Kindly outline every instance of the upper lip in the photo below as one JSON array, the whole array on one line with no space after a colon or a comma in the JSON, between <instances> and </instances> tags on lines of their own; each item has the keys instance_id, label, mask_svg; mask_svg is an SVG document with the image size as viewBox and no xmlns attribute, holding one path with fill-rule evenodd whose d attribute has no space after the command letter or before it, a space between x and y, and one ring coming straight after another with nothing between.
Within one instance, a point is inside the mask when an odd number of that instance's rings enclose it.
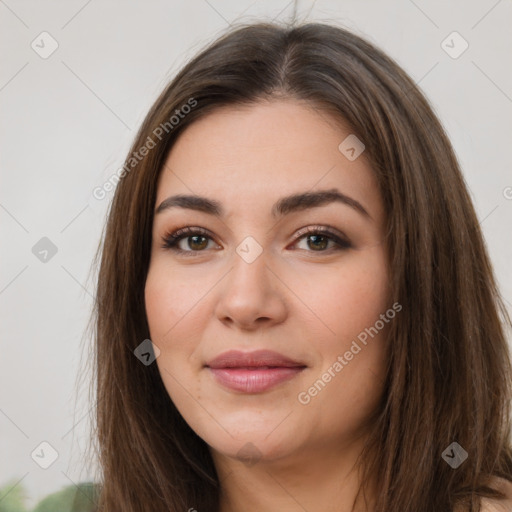
<instances>
[{"instance_id":1,"label":"upper lip","mask_svg":"<svg viewBox=\"0 0 512 512\"><path fill-rule=\"evenodd\" d=\"M244 352L236 350L231 350L221 354L208 362L205 366L215 369L223 368L252 367L260 367L264 366L275 367L302 367L307 366L301 363L274 351L268 350L258 350L250 352Z\"/></svg>"}]
</instances>

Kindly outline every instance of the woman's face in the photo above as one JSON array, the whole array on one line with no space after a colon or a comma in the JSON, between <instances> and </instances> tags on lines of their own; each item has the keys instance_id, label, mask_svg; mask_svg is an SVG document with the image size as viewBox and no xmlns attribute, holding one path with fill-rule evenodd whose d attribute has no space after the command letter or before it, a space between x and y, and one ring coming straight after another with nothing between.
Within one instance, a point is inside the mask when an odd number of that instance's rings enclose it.
<instances>
[{"instance_id":1,"label":"woman's face","mask_svg":"<svg viewBox=\"0 0 512 512\"><path fill-rule=\"evenodd\" d=\"M385 218L382 200L373 174L359 142L335 124L329 116L290 100L219 109L186 128L172 149L159 179L152 237L152 252L145 290L145 301L151 339L161 352L156 362L169 396L192 429L206 441L216 455L265 461L328 450L331 454L361 437L363 424L376 407L382 392L386 352L386 334L396 310L388 302L388 261L383 235ZM186 227L173 246L164 248L166 236ZM173 196L193 196L197 199L168 200Z\"/></svg>"}]
</instances>

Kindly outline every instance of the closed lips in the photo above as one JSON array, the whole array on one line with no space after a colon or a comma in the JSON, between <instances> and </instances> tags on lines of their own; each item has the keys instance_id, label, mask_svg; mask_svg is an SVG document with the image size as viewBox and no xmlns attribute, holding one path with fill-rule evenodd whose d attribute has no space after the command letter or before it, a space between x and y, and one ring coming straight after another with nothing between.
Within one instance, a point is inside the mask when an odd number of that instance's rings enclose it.
<instances>
[{"instance_id":1,"label":"closed lips","mask_svg":"<svg viewBox=\"0 0 512 512\"><path fill-rule=\"evenodd\" d=\"M291 380L304 369L306 365L276 352L265 350L254 351L249 353L232 350L219 355L205 366L210 370L217 382L225 389L235 392L248 394L263 393L272 389L278 385Z\"/></svg>"},{"instance_id":2,"label":"closed lips","mask_svg":"<svg viewBox=\"0 0 512 512\"><path fill-rule=\"evenodd\" d=\"M304 363L296 361L286 356L272 351L264 350L260 350L247 353L233 350L221 354L206 364L207 367L214 369L229 368L252 369L259 369L282 368L307 367Z\"/></svg>"}]
</instances>

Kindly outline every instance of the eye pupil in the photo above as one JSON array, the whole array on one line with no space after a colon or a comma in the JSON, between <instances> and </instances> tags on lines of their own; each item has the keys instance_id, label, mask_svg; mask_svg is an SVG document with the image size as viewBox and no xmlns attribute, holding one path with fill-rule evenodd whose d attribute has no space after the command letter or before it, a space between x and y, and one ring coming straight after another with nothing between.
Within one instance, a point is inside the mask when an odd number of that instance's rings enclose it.
<instances>
[{"instance_id":1,"label":"eye pupil","mask_svg":"<svg viewBox=\"0 0 512 512\"><path fill-rule=\"evenodd\" d=\"M201 235L196 235L188 237L189 243L189 248L194 249L201 249L205 248L208 242L206 237ZM194 244L196 244L197 239L202 239L203 243L198 243L199 246L194 246ZM193 240L192 242L190 241Z\"/></svg>"},{"instance_id":2,"label":"eye pupil","mask_svg":"<svg viewBox=\"0 0 512 512\"><path fill-rule=\"evenodd\" d=\"M308 241L312 241L313 239L313 244L316 244L320 239L323 243L319 245L314 245L312 246L308 243L309 246L315 248L315 250L318 249L325 249L328 243L328 241L326 237L322 235L317 235L313 234L308 236Z\"/></svg>"}]
</instances>

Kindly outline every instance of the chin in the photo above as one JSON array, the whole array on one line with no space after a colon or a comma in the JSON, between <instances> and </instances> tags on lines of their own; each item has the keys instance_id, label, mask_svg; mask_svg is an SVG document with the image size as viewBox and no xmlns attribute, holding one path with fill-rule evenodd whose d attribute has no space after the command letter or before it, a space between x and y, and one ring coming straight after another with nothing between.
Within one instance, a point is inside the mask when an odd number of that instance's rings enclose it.
<instances>
[{"instance_id":1,"label":"chin","mask_svg":"<svg viewBox=\"0 0 512 512\"><path fill-rule=\"evenodd\" d=\"M218 442L209 443L210 449L220 455L237 460L247 466L252 466L258 463L267 463L279 460L293 453L293 448L282 441L284 440L277 438L273 440L265 439L268 434L259 436L247 434L235 440L228 438Z\"/></svg>"}]
</instances>

